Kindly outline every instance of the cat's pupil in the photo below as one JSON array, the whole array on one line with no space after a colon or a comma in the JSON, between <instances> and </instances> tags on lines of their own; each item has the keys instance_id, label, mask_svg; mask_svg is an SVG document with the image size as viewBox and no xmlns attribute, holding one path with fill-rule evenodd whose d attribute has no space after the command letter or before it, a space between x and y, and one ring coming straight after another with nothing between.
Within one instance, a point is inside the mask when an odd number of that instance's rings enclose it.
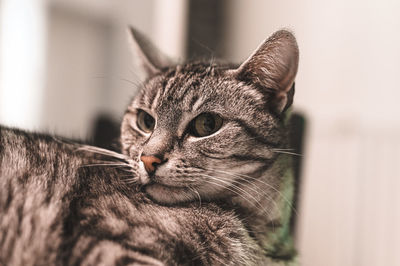
<instances>
[{"instance_id":1,"label":"cat's pupil","mask_svg":"<svg viewBox=\"0 0 400 266\"><path fill-rule=\"evenodd\" d=\"M155 124L155 120L151 115L146 112L142 110L139 110L138 112L137 121L137 125L139 128L141 130L147 133L150 133L154 128Z\"/></svg>"},{"instance_id":2,"label":"cat's pupil","mask_svg":"<svg viewBox=\"0 0 400 266\"><path fill-rule=\"evenodd\" d=\"M215 121L213 117L209 115L208 115L204 118L203 122L203 126L205 130L205 131L212 132L215 127Z\"/></svg>"},{"instance_id":3,"label":"cat's pupil","mask_svg":"<svg viewBox=\"0 0 400 266\"><path fill-rule=\"evenodd\" d=\"M154 120L150 115L146 113L146 115L144 117L144 123L146 127L146 128L151 129L153 129L154 125Z\"/></svg>"}]
</instances>

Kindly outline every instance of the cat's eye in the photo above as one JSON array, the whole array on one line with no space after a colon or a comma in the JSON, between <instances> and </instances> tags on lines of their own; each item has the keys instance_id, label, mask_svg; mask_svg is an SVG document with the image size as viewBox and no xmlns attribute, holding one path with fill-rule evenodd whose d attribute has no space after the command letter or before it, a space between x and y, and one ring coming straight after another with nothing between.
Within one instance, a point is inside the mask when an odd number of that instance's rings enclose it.
<instances>
[{"instance_id":1,"label":"cat's eye","mask_svg":"<svg viewBox=\"0 0 400 266\"><path fill-rule=\"evenodd\" d=\"M151 115L146 112L142 110L139 110L137 116L137 124L138 128L146 133L149 133L153 131L155 124L155 120Z\"/></svg>"},{"instance_id":2,"label":"cat's eye","mask_svg":"<svg viewBox=\"0 0 400 266\"><path fill-rule=\"evenodd\" d=\"M202 137L210 135L214 133L220 129L222 125L223 121L221 117L219 115L210 113L203 113L196 117L191 123L190 130L192 135L193 135L197 137Z\"/></svg>"}]
</instances>

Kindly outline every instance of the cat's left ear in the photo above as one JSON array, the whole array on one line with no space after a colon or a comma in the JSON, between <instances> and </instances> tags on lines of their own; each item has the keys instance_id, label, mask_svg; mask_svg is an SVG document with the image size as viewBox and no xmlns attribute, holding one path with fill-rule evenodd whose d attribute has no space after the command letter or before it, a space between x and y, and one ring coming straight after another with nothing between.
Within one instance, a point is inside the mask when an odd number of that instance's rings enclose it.
<instances>
[{"instance_id":1,"label":"cat's left ear","mask_svg":"<svg viewBox=\"0 0 400 266\"><path fill-rule=\"evenodd\" d=\"M291 32L284 30L276 32L259 46L253 54L238 68L232 72L237 79L253 84L259 87L269 95L272 108L278 113L284 112L291 104L293 100L294 90L294 82L298 67L299 56L299 52L296 40Z\"/></svg>"},{"instance_id":2,"label":"cat's left ear","mask_svg":"<svg viewBox=\"0 0 400 266\"><path fill-rule=\"evenodd\" d=\"M129 44L134 52L135 56L139 56L140 64L144 71L147 77L153 76L158 73L164 68L173 65L174 63L173 61L161 52L152 44L146 36L137 30L132 27L128 27L128 36Z\"/></svg>"}]
</instances>

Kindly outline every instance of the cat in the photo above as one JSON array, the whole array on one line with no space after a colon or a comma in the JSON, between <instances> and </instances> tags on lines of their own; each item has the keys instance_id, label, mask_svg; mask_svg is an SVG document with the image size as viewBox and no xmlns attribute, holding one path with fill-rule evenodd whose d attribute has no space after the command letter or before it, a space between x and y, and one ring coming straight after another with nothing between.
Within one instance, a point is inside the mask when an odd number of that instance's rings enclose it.
<instances>
[{"instance_id":1,"label":"cat","mask_svg":"<svg viewBox=\"0 0 400 266\"><path fill-rule=\"evenodd\" d=\"M175 64L159 52L144 35L134 29L130 29L130 42L141 59L141 66L148 77L127 109L121 123L121 154L90 146L72 143L49 136L0 127L0 265L126 265L295 265L296 257L289 229L293 183L290 157L287 153L287 131L285 123L294 96L294 82L298 65L298 50L296 40L290 32L283 30L277 32L261 44L249 58L239 66L202 62Z\"/></svg>"}]
</instances>

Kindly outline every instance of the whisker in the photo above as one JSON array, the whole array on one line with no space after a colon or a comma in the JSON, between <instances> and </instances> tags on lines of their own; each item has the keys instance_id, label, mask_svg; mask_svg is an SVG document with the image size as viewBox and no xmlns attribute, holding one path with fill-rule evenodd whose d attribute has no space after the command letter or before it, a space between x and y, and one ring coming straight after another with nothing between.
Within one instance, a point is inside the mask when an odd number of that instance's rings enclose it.
<instances>
[{"instance_id":1,"label":"whisker","mask_svg":"<svg viewBox=\"0 0 400 266\"><path fill-rule=\"evenodd\" d=\"M126 82L131 84L137 87L138 87L142 84L140 82L136 82L125 78L120 77L119 79Z\"/></svg>"},{"instance_id":2,"label":"whisker","mask_svg":"<svg viewBox=\"0 0 400 266\"><path fill-rule=\"evenodd\" d=\"M95 163L91 164L88 164L82 165L86 167L87 166L118 166L132 168L131 166L127 164L113 163Z\"/></svg>"},{"instance_id":3,"label":"whisker","mask_svg":"<svg viewBox=\"0 0 400 266\"><path fill-rule=\"evenodd\" d=\"M267 211L254 196L250 194L246 191L236 185L226 181L226 180L219 179L215 177L208 175L204 174L200 174L200 175L211 178L214 181L218 181L224 184L231 186L229 187L228 187L221 185L220 186L232 192L242 198L255 207L259 209L263 212L266 213L269 218L272 218L270 212ZM246 197L244 196L247 196L254 200L254 203L252 202ZM237 190L239 190L235 191L229 188L231 187ZM243 195L237 192L241 192L244 194ZM273 230L275 229L273 224ZM202 180L205 181L209 181L207 180ZM270 220L273 222L273 219Z\"/></svg>"},{"instance_id":4,"label":"whisker","mask_svg":"<svg viewBox=\"0 0 400 266\"><path fill-rule=\"evenodd\" d=\"M274 148L270 150L284 151L293 151L296 149L290 148Z\"/></svg>"},{"instance_id":5,"label":"whisker","mask_svg":"<svg viewBox=\"0 0 400 266\"><path fill-rule=\"evenodd\" d=\"M199 201L199 207L201 207L201 202L202 204L201 200L201 197L198 191L194 188L190 186L187 187L194 192L198 197Z\"/></svg>"},{"instance_id":6,"label":"whisker","mask_svg":"<svg viewBox=\"0 0 400 266\"><path fill-rule=\"evenodd\" d=\"M296 209L293 205L291 201L289 201L287 197L280 191L273 186L269 184L262 180L260 180L256 178L250 176L242 175L241 176L244 176L253 180L261 183L269 187L278 193L284 200L287 203L291 210L293 210L296 216L298 216L298 213ZM245 180L244 177L242 177L242 180ZM249 180L248 182L250 182Z\"/></svg>"},{"instance_id":7,"label":"whisker","mask_svg":"<svg viewBox=\"0 0 400 266\"><path fill-rule=\"evenodd\" d=\"M111 80L118 79L129 83L135 86L139 87L139 86L143 83L138 80L140 80L139 77L134 77L139 81L135 81L128 79L124 78L120 76L111 76L101 75L97 75L92 77L95 79L100 79Z\"/></svg>"},{"instance_id":8,"label":"whisker","mask_svg":"<svg viewBox=\"0 0 400 266\"><path fill-rule=\"evenodd\" d=\"M281 211L276 202L272 197L265 193L262 193L249 185L253 183L251 181L244 179L246 178L241 177L229 172L216 170L214 169L207 169L209 170L226 174L239 178L239 180L235 180L225 179L226 180L232 181L238 183L238 184L247 188L256 193L260 196L263 197L263 196L267 198L267 200L271 201L274 205L278 211ZM244 181L248 184L242 183L240 182ZM224 179L225 178L223 177L219 176L219 178L220 178ZM257 180L259 179L254 179Z\"/></svg>"},{"instance_id":9,"label":"whisker","mask_svg":"<svg viewBox=\"0 0 400 266\"><path fill-rule=\"evenodd\" d=\"M128 177L134 179L132 178L136 178L137 177L132 177L132 175L120 175L117 177ZM126 180L126 179L125 178L125 180Z\"/></svg>"},{"instance_id":10,"label":"whisker","mask_svg":"<svg viewBox=\"0 0 400 266\"><path fill-rule=\"evenodd\" d=\"M241 197L243 198L249 203L256 207L253 202L252 202L248 199L244 197L236 191L228 187L223 185L224 184L220 184L210 181L222 181L211 176L203 174L200 174L206 177L212 178L212 180L203 180L203 181L213 185L216 185L223 188L228 190L236 195ZM221 182L225 184L227 183L225 182Z\"/></svg>"},{"instance_id":11,"label":"whisker","mask_svg":"<svg viewBox=\"0 0 400 266\"><path fill-rule=\"evenodd\" d=\"M85 145L78 147L77 150L91 152L113 157L119 159L128 161L131 160L128 156L116 152L101 148L93 146Z\"/></svg>"},{"instance_id":12,"label":"whisker","mask_svg":"<svg viewBox=\"0 0 400 266\"><path fill-rule=\"evenodd\" d=\"M214 178L213 181L215 182L213 182L209 180L202 180L210 184L219 186L230 191L236 195L242 198L250 204L260 210L267 215L267 216L272 222L272 228L273 232L275 230L275 226L272 218L270 212L269 212L253 197L249 194L244 191L245 196L241 194L237 191L232 189L221 184L216 183L215 181L219 181L223 183L224 184L226 184L227 183L222 181L222 180ZM255 202L250 201L245 195L250 196ZM234 186L232 187L240 191L240 188L236 187L238 186Z\"/></svg>"},{"instance_id":13,"label":"whisker","mask_svg":"<svg viewBox=\"0 0 400 266\"><path fill-rule=\"evenodd\" d=\"M135 170L133 169L126 169L126 166L112 166L109 168L117 169L121 171L128 172L126 173L136 174ZM94 165L83 165L79 167L92 167L105 166L103 165L96 165L92 164Z\"/></svg>"},{"instance_id":14,"label":"whisker","mask_svg":"<svg viewBox=\"0 0 400 266\"><path fill-rule=\"evenodd\" d=\"M296 149L288 148L284 148L280 149L271 149L272 152L280 153L285 154L297 156L302 156L302 154L300 154L293 152ZM235 144L244 142L255 139L262 139L265 137L253 137L251 138L247 138L243 140L235 141L232 142L232 144Z\"/></svg>"},{"instance_id":15,"label":"whisker","mask_svg":"<svg viewBox=\"0 0 400 266\"><path fill-rule=\"evenodd\" d=\"M279 150L271 149L272 152L277 153L292 155L297 156L302 156L302 155L297 153L285 151L283 150Z\"/></svg>"},{"instance_id":16,"label":"whisker","mask_svg":"<svg viewBox=\"0 0 400 266\"><path fill-rule=\"evenodd\" d=\"M252 177L247 175L235 173L228 172L215 169L207 169L207 170L219 172L227 174L240 178L240 180L246 181L246 182L250 183L250 181L245 179L247 178L256 181L254 182L259 182L267 186L279 194L285 201L294 212L296 216L298 215L297 211L293 206L293 205L283 194L283 193L270 184L269 184L266 182L257 178Z\"/></svg>"},{"instance_id":17,"label":"whisker","mask_svg":"<svg viewBox=\"0 0 400 266\"><path fill-rule=\"evenodd\" d=\"M131 178L129 179L123 179L122 181L126 183L127 184L133 184L138 182L138 179L136 178Z\"/></svg>"},{"instance_id":18,"label":"whisker","mask_svg":"<svg viewBox=\"0 0 400 266\"><path fill-rule=\"evenodd\" d=\"M245 178L239 177L241 181L237 180L234 180L228 179L224 177L218 177L220 178L234 182L243 187L249 189L254 192L258 194L259 196L264 197L271 202L275 206L278 211L281 211L276 202L271 196L265 193L263 193L250 186L251 182L248 180L243 179ZM244 181L248 183L246 184L241 182Z\"/></svg>"}]
</instances>

